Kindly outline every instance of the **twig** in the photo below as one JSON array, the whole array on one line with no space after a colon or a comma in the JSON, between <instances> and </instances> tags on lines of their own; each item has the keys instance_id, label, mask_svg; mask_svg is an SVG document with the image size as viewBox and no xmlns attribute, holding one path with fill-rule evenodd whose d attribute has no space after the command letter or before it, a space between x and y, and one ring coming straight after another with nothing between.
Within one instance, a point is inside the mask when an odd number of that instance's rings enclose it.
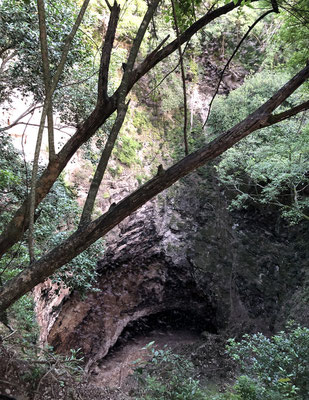
<instances>
[{"instance_id":1,"label":"twig","mask_svg":"<svg viewBox=\"0 0 309 400\"><path fill-rule=\"evenodd\" d=\"M92 74L85 78L79 81L72 82L67 84L61 85L58 86L57 90L61 90L60 89L76 85L81 85L79 84L84 83L91 79L94 76L98 74L99 70L95 70Z\"/></svg>"},{"instance_id":2,"label":"twig","mask_svg":"<svg viewBox=\"0 0 309 400\"><path fill-rule=\"evenodd\" d=\"M29 114L33 114L34 110L42 107L42 105L37 106L33 106L36 104L32 104L32 105L28 107L26 111L25 111L11 124L3 128L0 128L0 132L5 131L10 129L19 123L20 120L25 117Z\"/></svg>"},{"instance_id":3,"label":"twig","mask_svg":"<svg viewBox=\"0 0 309 400\"><path fill-rule=\"evenodd\" d=\"M15 125L24 125L28 126L39 127L39 125L38 124L22 122L20 122ZM67 135L71 137L72 136L68 133L64 131L63 132L63 128L57 128L55 127L54 129L61 132L62 133ZM46 129L49 127L45 125L44 126L43 128Z\"/></svg>"},{"instance_id":4,"label":"twig","mask_svg":"<svg viewBox=\"0 0 309 400\"><path fill-rule=\"evenodd\" d=\"M147 93L145 97L147 98L162 84L164 80L168 78L168 76L172 74L178 67L180 63L180 58L179 60L175 67L164 76L161 80L151 91ZM185 52L189 43L189 40L186 44L182 54L184 55Z\"/></svg>"},{"instance_id":5,"label":"twig","mask_svg":"<svg viewBox=\"0 0 309 400\"><path fill-rule=\"evenodd\" d=\"M40 395L39 391L40 385L41 387L42 382L46 377L47 375L51 373L54 368L54 366L52 366L40 379L36 388L35 391L36 395L35 393L34 398L33 400L35 400L39 397L36 396Z\"/></svg>"},{"instance_id":6,"label":"twig","mask_svg":"<svg viewBox=\"0 0 309 400\"><path fill-rule=\"evenodd\" d=\"M15 330L8 335L2 338L3 341L8 339L9 338L17 332L17 330ZM8 325L9 329L13 329L9 326Z\"/></svg>"},{"instance_id":7,"label":"twig","mask_svg":"<svg viewBox=\"0 0 309 400\"><path fill-rule=\"evenodd\" d=\"M19 384L18 384L8 381L0 379L0 382L10 385L15 387L19 387L21 385Z\"/></svg>"}]
</instances>

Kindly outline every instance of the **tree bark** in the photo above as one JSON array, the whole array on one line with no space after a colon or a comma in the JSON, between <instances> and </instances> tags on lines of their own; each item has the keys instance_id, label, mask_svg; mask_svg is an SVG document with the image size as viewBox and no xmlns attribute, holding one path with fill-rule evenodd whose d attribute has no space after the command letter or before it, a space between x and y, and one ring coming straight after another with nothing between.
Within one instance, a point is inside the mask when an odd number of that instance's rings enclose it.
<instances>
[{"instance_id":1,"label":"tree bark","mask_svg":"<svg viewBox=\"0 0 309 400\"><path fill-rule=\"evenodd\" d=\"M39 260L33 263L17 276L6 283L0 290L0 313L4 311L19 298L56 271L60 267L71 260L108 232L125 218L131 214L156 195L192 171L218 156L252 132L275 123L277 118L271 114L281 104L300 86L309 78L309 64L295 76L265 103L245 119L202 148L184 158L165 171L163 171L116 205L100 217L74 233L60 245L53 249ZM289 117L288 112L278 114L281 121ZM291 115L295 115L296 111L295 107L291 110ZM308 105L300 107L302 112Z\"/></svg>"},{"instance_id":2,"label":"tree bark","mask_svg":"<svg viewBox=\"0 0 309 400\"><path fill-rule=\"evenodd\" d=\"M115 1L114 4L111 8L111 13L106 34L102 50L100 64L98 84L98 95L97 104L103 104L108 98L107 92L108 88L108 79L110 59L116 32L117 25L119 20L120 8Z\"/></svg>"}]
</instances>

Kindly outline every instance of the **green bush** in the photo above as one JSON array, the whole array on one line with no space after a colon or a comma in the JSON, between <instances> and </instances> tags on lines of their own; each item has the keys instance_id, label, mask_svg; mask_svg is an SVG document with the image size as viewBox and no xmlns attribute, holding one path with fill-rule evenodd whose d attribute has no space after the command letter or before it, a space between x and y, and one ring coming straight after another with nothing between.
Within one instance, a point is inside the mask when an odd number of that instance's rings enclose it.
<instances>
[{"instance_id":1,"label":"green bush","mask_svg":"<svg viewBox=\"0 0 309 400\"><path fill-rule=\"evenodd\" d=\"M227 187L233 195L231 202L231 208L240 208L260 204L279 208L283 217L291 223L296 223L303 219L309 219L309 200L304 190L309 183L309 121L305 114L261 130L247 137L223 154L216 167L220 183ZM242 87L234 91L226 98L222 96L216 100L209 122L212 133L225 131L244 118L258 107L289 78L283 75L264 72L247 79ZM286 101L281 111L294 106L302 101L302 94L298 93Z\"/></svg>"},{"instance_id":2,"label":"green bush","mask_svg":"<svg viewBox=\"0 0 309 400\"><path fill-rule=\"evenodd\" d=\"M135 369L135 376L139 384L139 388L137 400L150 400L154 399L159 400L206 400L205 396L199 386L199 381L193 378L194 372L194 367L192 363L184 357L173 353L170 349L158 350L153 347L154 341L147 346L151 349L151 358L149 362L140 366Z\"/></svg>"},{"instance_id":3,"label":"green bush","mask_svg":"<svg viewBox=\"0 0 309 400\"><path fill-rule=\"evenodd\" d=\"M272 337L268 338L260 333L251 336L245 335L243 340L238 343L233 339L229 339L228 350L232 357L239 363L242 370L246 372L247 376L239 378L234 388L236 392L241 400L277 400L281 399L298 400L307 400L309 396L309 329L305 327L301 327L297 326L296 328L288 327L286 332L280 332Z\"/></svg>"}]
</instances>

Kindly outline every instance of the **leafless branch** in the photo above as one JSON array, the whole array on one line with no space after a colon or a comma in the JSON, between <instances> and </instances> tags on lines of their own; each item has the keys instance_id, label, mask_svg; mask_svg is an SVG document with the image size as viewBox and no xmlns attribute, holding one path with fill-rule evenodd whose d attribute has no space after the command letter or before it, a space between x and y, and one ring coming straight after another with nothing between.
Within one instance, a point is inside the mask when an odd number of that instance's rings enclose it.
<instances>
[{"instance_id":1,"label":"leafless branch","mask_svg":"<svg viewBox=\"0 0 309 400\"><path fill-rule=\"evenodd\" d=\"M53 93L56 88L63 70L67 57L70 47L74 38L83 18L88 6L90 0L84 0L76 20L70 32L65 41L60 61L54 76L53 77L51 87L51 93Z\"/></svg>"},{"instance_id":2,"label":"leafless branch","mask_svg":"<svg viewBox=\"0 0 309 400\"><path fill-rule=\"evenodd\" d=\"M177 64L176 64L174 68L167 73L161 80L151 91L147 93L145 97L147 98L148 97L163 83L165 79L166 79L177 69L180 64L180 58ZM184 55L186 50L189 43L189 40L186 44L184 49L182 53L182 57Z\"/></svg>"},{"instance_id":3,"label":"leafless branch","mask_svg":"<svg viewBox=\"0 0 309 400\"><path fill-rule=\"evenodd\" d=\"M38 127L41 125L32 123L24 122L20 122L15 125L24 125L29 126ZM54 129L62 133L71 137L71 135L63 130L64 128L59 127L61 128L54 127ZM46 125L44 125L44 129L48 129L48 126ZM66 128L68 128L67 126Z\"/></svg>"},{"instance_id":4,"label":"leafless branch","mask_svg":"<svg viewBox=\"0 0 309 400\"><path fill-rule=\"evenodd\" d=\"M45 10L44 0L37 0L39 22L40 38L41 54L43 65L43 73L45 92L45 100L47 104L46 109L47 107L48 131L49 153L50 159L53 159L55 156L55 145L54 141L53 118L53 113L51 85L51 76L49 58L49 53L47 39L46 19Z\"/></svg>"},{"instance_id":5,"label":"leafless branch","mask_svg":"<svg viewBox=\"0 0 309 400\"><path fill-rule=\"evenodd\" d=\"M131 73L142 41L155 10L160 0L155 0L151 6L150 5L141 23L130 51L127 62L119 88L119 95L117 103L117 116L110 134L101 156L100 160L90 187L83 210L79 226L81 228L90 222L93 209L98 190L104 176L109 160L127 111L129 103L125 104L130 73Z\"/></svg>"},{"instance_id":6,"label":"leafless branch","mask_svg":"<svg viewBox=\"0 0 309 400\"><path fill-rule=\"evenodd\" d=\"M74 85L79 85L86 82L92 78L94 76L98 74L99 70L97 70L92 73L92 74L85 78L78 81L73 82L66 84L61 85L56 89L59 90L67 87L76 86Z\"/></svg>"},{"instance_id":7,"label":"leafless branch","mask_svg":"<svg viewBox=\"0 0 309 400\"><path fill-rule=\"evenodd\" d=\"M280 113L280 114L271 115L268 120L270 126L271 125L284 121L284 120L296 115L297 114L304 111L309 109L309 101L307 101L303 103L290 109Z\"/></svg>"},{"instance_id":8,"label":"leafless branch","mask_svg":"<svg viewBox=\"0 0 309 400\"><path fill-rule=\"evenodd\" d=\"M19 121L28 115L33 113L36 109L38 109L42 107L42 105L36 106L35 107L35 103L33 103L11 124L3 128L0 128L0 132L8 130L12 128L16 125L19 124Z\"/></svg>"}]
</instances>

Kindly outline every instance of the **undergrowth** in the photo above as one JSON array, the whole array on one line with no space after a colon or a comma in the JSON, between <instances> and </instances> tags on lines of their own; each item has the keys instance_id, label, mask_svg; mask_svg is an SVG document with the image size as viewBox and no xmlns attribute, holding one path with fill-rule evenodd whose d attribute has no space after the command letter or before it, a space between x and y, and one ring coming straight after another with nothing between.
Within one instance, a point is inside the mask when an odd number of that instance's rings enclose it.
<instances>
[{"instance_id":1,"label":"undergrowth","mask_svg":"<svg viewBox=\"0 0 309 400\"><path fill-rule=\"evenodd\" d=\"M150 361L144 362L136 361L135 376L138 383L135 400L282 400L307 400L309 396L309 328L297 326L290 323L285 330L269 338L260 333L252 335L245 335L242 340L238 342L234 339L229 339L226 350L230 356L238 365L240 370L243 374L237 378L232 386L227 386L223 392L218 390L214 392L200 383L197 378L196 369L193 363L185 357L175 354L169 349L158 350L153 346L154 342L149 343L147 347L150 351Z\"/></svg>"}]
</instances>

